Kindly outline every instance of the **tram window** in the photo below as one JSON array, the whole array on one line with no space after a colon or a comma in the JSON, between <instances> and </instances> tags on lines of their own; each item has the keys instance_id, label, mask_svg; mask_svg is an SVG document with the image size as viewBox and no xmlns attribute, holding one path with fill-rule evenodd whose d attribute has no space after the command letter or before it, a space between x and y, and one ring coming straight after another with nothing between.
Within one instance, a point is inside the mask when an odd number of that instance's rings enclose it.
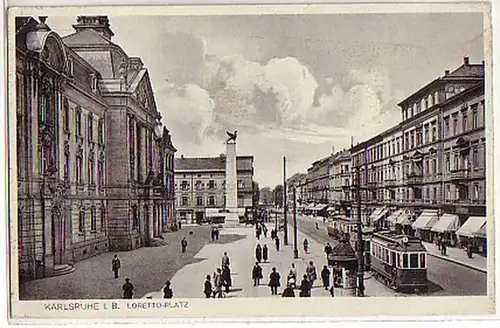
<instances>
[{"instance_id":1,"label":"tram window","mask_svg":"<svg viewBox=\"0 0 500 328\"><path fill-rule=\"evenodd\" d=\"M385 262L387 262L389 265L390 263L390 253L388 249L385 249L385 260L384 258Z\"/></svg>"},{"instance_id":2,"label":"tram window","mask_svg":"<svg viewBox=\"0 0 500 328\"><path fill-rule=\"evenodd\" d=\"M409 266L408 259L408 254L403 254L403 266L401 267L406 268L410 267Z\"/></svg>"},{"instance_id":3,"label":"tram window","mask_svg":"<svg viewBox=\"0 0 500 328\"><path fill-rule=\"evenodd\" d=\"M390 263L391 265L395 265L396 263L396 253L392 251L391 252L391 259ZM399 266L399 263L398 264Z\"/></svg>"},{"instance_id":4,"label":"tram window","mask_svg":"<svg viewBox=\"0 0 500 328\"><path fill-rule=\"evenodd\" d=\"M402 255L398 253L396 253L397 261L397 266L400 267L401 267L401 257Z\"/></svg>"},{"instance_id":5,"label":"tram window","mask_svg":"<svg viewBox=\"0 0 500 328\"><path fill-rule=\"evenodd\" d=\"M426 254L424 253L420 253L420 268L426 268Z\"/></svg>"},{"instance_id":6,"label":"tram window","mask_svg":"<svg viewBox=\"0 0 500 328\"><path fill-rule=\"evenodd\" d=\"M418 254L414 253L412 254L410 254L410 268L418 268L419 266L418 259L419 261Z\"/></svg>"}]
</instances>

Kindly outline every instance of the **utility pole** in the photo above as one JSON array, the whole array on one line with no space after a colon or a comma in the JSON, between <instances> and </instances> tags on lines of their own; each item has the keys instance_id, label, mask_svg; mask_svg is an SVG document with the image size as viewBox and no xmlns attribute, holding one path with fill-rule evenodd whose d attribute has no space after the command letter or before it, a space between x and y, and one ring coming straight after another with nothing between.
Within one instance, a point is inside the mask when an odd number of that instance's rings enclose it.
<instances>
[{"instance_id":1,"label":"utility pole","mask_svg":"<svg viewBox=\"0 0 500 328\"><path fill-rule=\"evenodd\" d=\"M297 259L298 257L298 242L297 227L296 208L296 190L294 186L293 191L293 222L294 242L294 258Z\"/></svg>"},{"instance_id":2,"label":"utility pole","mask_svg":"<svg viewBox=\"0 0 500 328\"><path fill-rule=\"evenodd\" d=\"M288 245L288 231L287 222L288 224L287 217L287 196L286 175L286 158L287 157L283 156L283 204L284 224L284 245Z\"/></svg>"},{"instance_id":3,"label":"utility pole","mask_svg":"<svg viewBox=\"0 0 500 328\"><path fill-rule=\"evenodd\" d=\"M356 170L356 187L357 209L357 258L358 262L357 275L357 285L358 297L364 297L364 246L362 229L361 212L361 182L360 167L359 161Z\"/></svg>"}]
</instances>

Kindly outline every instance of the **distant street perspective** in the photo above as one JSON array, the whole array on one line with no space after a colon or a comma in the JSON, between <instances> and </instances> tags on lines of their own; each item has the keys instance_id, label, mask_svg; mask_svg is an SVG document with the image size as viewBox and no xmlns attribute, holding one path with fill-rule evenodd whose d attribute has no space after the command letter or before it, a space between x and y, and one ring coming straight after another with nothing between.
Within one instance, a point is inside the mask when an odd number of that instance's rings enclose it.
<instances>
[{"instance_id":1,"label":"distant street perspective","mask_svg":"<svg viewBox=\"0 0 500 328\"><path fill-rule=\"evenodd\" d=\"M422 15L274 15L222 16L217 20L203 16L134 16L16 17L17 202L16 241L20 300L93 299L282 298L470 296L487 295L489 226L487 159L489 143L486 125L485 70L482 16L467 13Z\"/></svg>"}]
</instances>

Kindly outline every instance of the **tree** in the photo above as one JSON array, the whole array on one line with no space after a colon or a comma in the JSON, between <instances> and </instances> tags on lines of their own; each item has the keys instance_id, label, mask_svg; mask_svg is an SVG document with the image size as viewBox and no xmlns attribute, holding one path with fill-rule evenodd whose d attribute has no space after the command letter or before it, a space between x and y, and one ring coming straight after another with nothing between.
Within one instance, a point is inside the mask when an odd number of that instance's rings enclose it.
<instances>
[{"instance_id":1,"label":"tree","mask_svg":"<svg viewBox=\"0 0 500 328\"><path fill-rule=\"evenodd\" d=\"M264 204L265 205L273 204L274 203L274 199L273 192L270 187L264 187L260 189L260 195L259 199L260 203Z\"/></svg>"},{"instance_id":2,"label":"tree","mask_svg":"<svg viewBox=\"0 0 500 328\"><path fill-rule=\"evenodd\" d=\"M258 206L259 204L260 194L259 185L257 181L252 181L252 193L253 191L252 200L252 205L254 208Z\"/></svg>"},{"instance_id":3,"label":"tree","mask_svg":"<svg viewBox=\"0 0 500 328\"><path fill-rule=\"evenodd\" d=\"M278 185L274 188L273 192L274 204L279 207L281 207L283 204L283 187L282 185Z\"/></svg>"}]
</instances>

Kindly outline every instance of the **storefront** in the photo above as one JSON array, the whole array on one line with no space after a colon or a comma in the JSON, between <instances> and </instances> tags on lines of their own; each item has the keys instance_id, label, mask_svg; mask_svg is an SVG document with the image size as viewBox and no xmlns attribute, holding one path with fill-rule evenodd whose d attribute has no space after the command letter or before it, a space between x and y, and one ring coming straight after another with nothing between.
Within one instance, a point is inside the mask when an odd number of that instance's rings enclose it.
<instances>
[{"instance_id":1,"label":"storefront","mask_svg":"<svg viewBox=\"0 0 500 328\"><path fill-rule=\"evenodd\" d=\"M377 208L370 216L368 220L370 222L370 226L373 226L381 228L382 226L383 225L381 220L385 218L389 213L389 209L385 207L381 207L383 208Z\"/></svg>"},{"instance_id":2,"label":"storefront","mask_svg":"<svg viewBox=\"0 0 500 328\"><path fill-rule=\"evenodd\" d=\"M447 244L446 245L454 247L456 244L457 239L456 236L456 232L459 227L459 218L457 215L444 213L438 220L431 228L432 241L436 241L438 237Z\"/></svg>"},{"instance_id":3,"label":"storefront","mask_svg":"<svg viewBox=\"0 0 500 328\"><path fill-rule=\"evenodd\" d=\"M437 210L424 210L417 219L411 226L416 232L416 236L421 238L422 240L430 242L432 241L431 236L430 230L438 220L438 215Z\"/></svg>"},{"instance_id":4,"label":"storefront","mask_svg":"<svg viewBox=\"0 0 500 328\"><path fill-rule=\"evenodd\" d=\"M457 231L456 234L459 238L460 245L465 248L469 243L472 244L472 248L473 252L480 253L486 255L487 243L487 236L486 232L487 228L487 221L486 217L476 216L470 216L465 222Z\"/></svg>"}]
</instances>

